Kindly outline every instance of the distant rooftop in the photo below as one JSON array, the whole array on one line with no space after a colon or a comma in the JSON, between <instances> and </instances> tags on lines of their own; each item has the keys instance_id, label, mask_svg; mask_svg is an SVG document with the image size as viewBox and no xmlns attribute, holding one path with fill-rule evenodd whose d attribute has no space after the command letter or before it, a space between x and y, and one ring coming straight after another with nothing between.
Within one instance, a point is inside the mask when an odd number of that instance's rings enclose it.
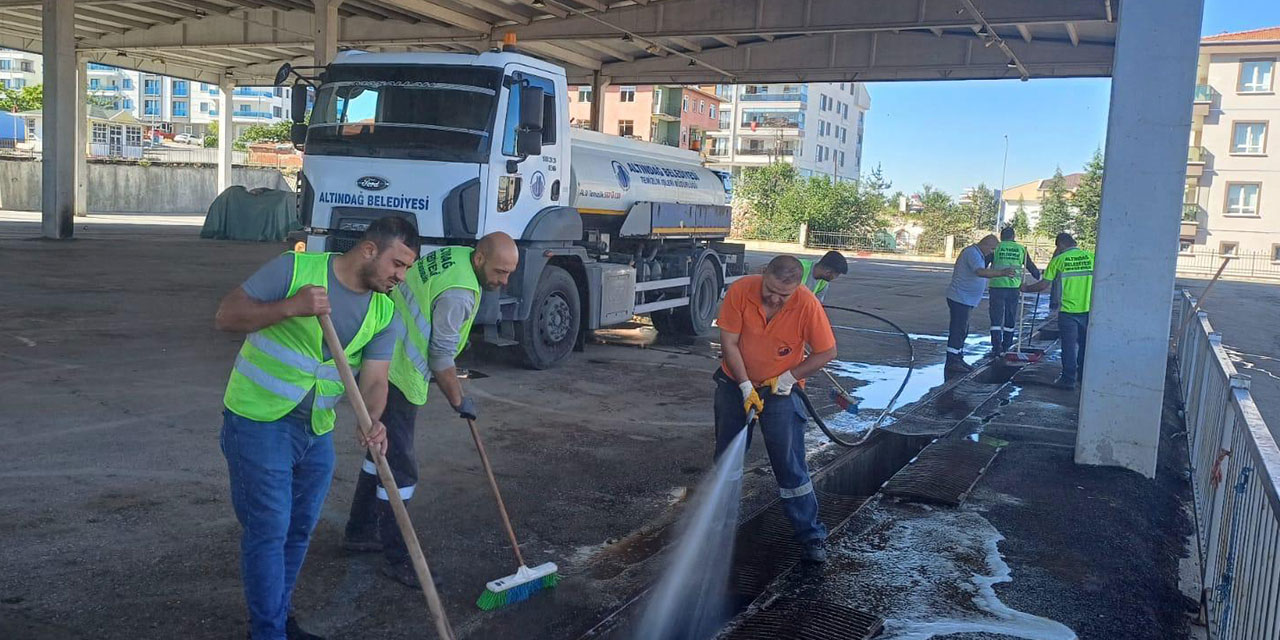
<instances>
[{"instance_id":1,"label":"distant rooftop","mask_svg":"<svg viewBox=\"0 0 1280 640\"><path fill-rule=\"evenodd\" d=\"M1237 32L1219 34L1202 38L1202 43L1233 42L1260 41L1280 41L1280 26L1269 27Z\"/></svg>"}]
</instances>

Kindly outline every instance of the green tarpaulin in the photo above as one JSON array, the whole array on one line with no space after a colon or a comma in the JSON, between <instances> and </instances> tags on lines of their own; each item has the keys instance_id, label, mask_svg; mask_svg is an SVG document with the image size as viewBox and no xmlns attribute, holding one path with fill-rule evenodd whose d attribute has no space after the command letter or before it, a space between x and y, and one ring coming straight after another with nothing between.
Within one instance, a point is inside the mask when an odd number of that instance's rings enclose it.
<instances>
[{"instance_id":1,"label":"green tarpaulin","mask_svg":"<svg viewBox=\"0 0 1280 640\"><path fill-rule=\"evenodd\" d=\"M246 190L243 186L232 186L219 195L210 206L199 237L207 239L220 239L271 242L283 242L289 232L302 229L297 217L296 196L292 191L265 189Z\"/></svg>"}]
</instances>

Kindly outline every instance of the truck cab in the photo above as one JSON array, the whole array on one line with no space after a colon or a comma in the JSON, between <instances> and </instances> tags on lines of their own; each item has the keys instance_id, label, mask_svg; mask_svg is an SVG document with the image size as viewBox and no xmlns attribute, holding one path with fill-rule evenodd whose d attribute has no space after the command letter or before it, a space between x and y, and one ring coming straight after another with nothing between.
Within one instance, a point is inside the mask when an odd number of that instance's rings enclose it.
<instances>
[{"instance_id":1,"label":"truck cab","mask_svg":"<svg viewBox=\"0 0 1280 640\"><path fill-rule=\"evenodd\" d=\"M485 234L501 230L514 238L521 250L520 268L503 292L484 295L476 325L486 340L501 345L521 345L527 364L541 369L562 361L589 330L630 320L633 314L653 312L655 324L705 334L728 279L745 271L740 249L712 247L727 235L729 215L721 180L701 166L695 154L591 133L591 141L570 132L565 71L556 65L509 50L477 54L373 53L344 51L313 80L314 104L308 122L295 124L294 141L305 150L298 200L309 251L345 251L373 220L391 214L412 222L422 239L424 253L445 245L470 245ZM698 269L715 276L694 293L693 277ZM604 188L590 180L602 163L609 168ZM575 148L594 166L574 170ZM701 303L692 319L683 317L696 293Z\"/></svg>"}]
</instances>

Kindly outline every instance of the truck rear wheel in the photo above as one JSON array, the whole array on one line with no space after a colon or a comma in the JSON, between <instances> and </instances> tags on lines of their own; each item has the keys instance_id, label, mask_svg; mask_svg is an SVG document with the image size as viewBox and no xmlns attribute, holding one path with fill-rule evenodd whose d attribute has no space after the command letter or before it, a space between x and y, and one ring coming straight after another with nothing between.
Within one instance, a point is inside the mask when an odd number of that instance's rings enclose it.
<instances>
[{"instance_id":1,"label":"truck rear wheel","mask_svg":"<svg viewBox=\"0 0 1280 640\"><path fill-rule=\"evenodd\" d=\"M547 369L555 366L570 354L577 339L581 324L581 309L578 288L572 276L565 269L549 264L540 276L534 295L529 318L520 324L519 335L525 364L534 369Z\"/></svg>"},{"instance_id":2,"label":"truck rear wheel","mask_svg":"<svg viewBox=\"0 0 1280 640\"><path fill-rule=\"evenodd\" d=\"M651 319L659 333L674 333L685 336L702 337L710 333L719 310L720 294L720 282L715 263L709 259L704 259L697 266L691 279L691 288L688 306L653 313Z\"/></svg>"}]
</instances>

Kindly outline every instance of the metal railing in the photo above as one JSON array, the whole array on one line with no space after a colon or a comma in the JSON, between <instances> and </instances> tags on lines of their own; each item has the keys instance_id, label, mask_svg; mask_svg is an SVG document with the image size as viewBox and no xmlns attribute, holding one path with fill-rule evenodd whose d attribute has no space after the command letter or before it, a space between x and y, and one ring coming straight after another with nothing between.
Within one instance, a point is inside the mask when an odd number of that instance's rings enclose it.
<instances>
[{"instance_id":1,"label":"metal railing","mask_svg":"<svg viewBox=\"0 0 1280 640\"><path fill-rule=\"evenodd\" d=\"M1280 637L1280 474L1280 449L1254 404L1249 387L1249 377L1238 373L1203 311L1196 311L1196 299L1184 290L1180 295L1177 353L1179 385L1187 431L1205 614L1210 640L1246 640Z\"/></svg>"},{"instance_id":2,"label":"metal railing","mask_svg":"<svg viewBox=\"0 0 1280 640\"><path fill-rule=\"evenodd\" d=\"M1205 159L1206 151L1204 147L1198 146L1192 146L1188 148L1188 157L1187 162L1190 164L1201 164L1205 163Z\"/></svg>"},{"instance_id":3,"label":"metal railing","mask_svg":"<svg viewBox=\"0 0 1280 640\"><path fill-rule=\"evenodd\" d=\"M1245 253L1225 255L1213 251L1180 254L1177 259L1177 274L1183 276L1211 276L1216 272L1224 258L1231 258L1223 272L1224 277L1268 279L1280 279L1280 261L1275 260L1276 256L1266 253Z\"/></svg>"},{"instance_id":4,"label":"metal railing","mask_svg":"<svg viewBox=\"0 0 1280 640\"><path fill-rule=\"evenodd\" d=\"M793 101L802 102L807 102L807 94L799 92L784 92L780 93L741 93L740 100L745 102L758 101L766 101L789 102Z\"/></svg>"},{"instance_id":5,"label":"metal railing","mask_svg":"<svg viewBox=\"0 0 1280 640\"><path fill-rule=\"evenodd\" d=\"M879 253L891 253L903 255L931 255L940 256L945 254L941 248L935 251L926 250L914 244L900 243L891 236L883 235L874 237L870 236L855 234L809 230L804 246L809 248L872 252Z\"/></svg>"},{"instance_id":6,"label":"metal railing","mask_svg":"<svg viewBox=\"0 0 1280 640\"><path fill-rule=\"evenodd\" d=\"M1205 84L1195 86L1194 102L1199 103L1211 103L1213 95L1213 88L1206 84Z\"/></svg>"}]
</instances>

